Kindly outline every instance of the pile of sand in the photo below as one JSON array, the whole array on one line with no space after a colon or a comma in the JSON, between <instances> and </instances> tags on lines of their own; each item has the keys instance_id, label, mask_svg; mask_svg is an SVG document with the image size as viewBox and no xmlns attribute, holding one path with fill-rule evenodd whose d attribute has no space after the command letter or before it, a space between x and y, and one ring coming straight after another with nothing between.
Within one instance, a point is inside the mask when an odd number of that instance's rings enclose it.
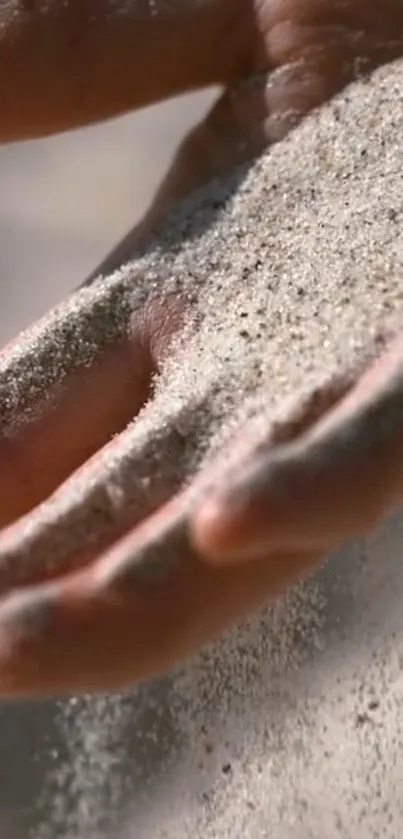
<instances>
[{"instance_id":1,"label":"pile of sand","mask_svg":"<svg viewBox=\"0 0 403 839\"><path fill-rule=\"evenodd\" d=\"M266 434L274 419L289 410L289 404L310 393L317 384L371 353L377 333L398 327L403 255L399 230L403 201L401 189L401 84L398 63L376 74L375 81L359 83L311 118L255 164L198 193L169 218L153 249L113 276L99 280L74 295L17 345L0 369L0 404L4 431L38 411L50 388L62 385L64 376L77 365L89 364L103 346L123 335L133 311L141 309L148 297L175 292L188 301L188 322L155 383L155 395L116 443L42 507L25 537L29 562L67 563L82 545L94 541L113 520L120 524L134 520L144 505L152 484L169 481L176 486L195 471L207 451L243 418L263 409L263 421L257 424L256 433ZM16 547L12 539L3 560L3 576L9 561L12 565Z\"/></svg>"},{"instance_id":2,"label":"pile of sand","mask_svg":"<svg viewBox=\"0 0 403 839\"><path fill-rule=\"evenodd\" d=\"M256 434L266 434L274 417L283 413L288 399L301 398L326 377L371 353L377 332L398 329L403 292L403 61L377 72L371 81L357 83L251 166L197 194L166 225L155 248L121 272L80 291L36 333L16 348L7 368L0 369L0 394L8 423L29 410L51 377L62 380L68 369L93 357L100 344L124 332L131 312L151 294L175 290L191 303L186 330L171 352L155 384L155 396L111 448L42 506L31 526L27 547L28 562L64 562L115 518L120 522L136 515L151 485L169 477L175 485L189 479L207 454L241 419L264 410ZM138 787L131 835L137 839L194 837L276 839L394 838L401 834L403 817L399 784L401 693L399 657L403 651L403 621L390 601L401 588L394 538L381 535L371 548L355 547L347 570L339 556L326 572L220 642L160 689L161 723L155 723L155 738L162 738L167 716L174 731L169 757L158 763L151 796L142 804L144 777ZM84 823L75 825L75 836L104 836L99 828ZM95 700L93 726L100 731L109 724L105 701L97 719ZM112 782L93 760L93 788ZM130 772L141 777L141 757L132 756ZM147 704L155 687L133 699ZM4 569L19 547L11 542ZM379 590L379 555L383 562L383 589ZM174 446L177 434L186 445ZM88 794L88 777L83 784L83 795ZM387 605L387 620L380 604Z\"/></svg>"}]
</instances>

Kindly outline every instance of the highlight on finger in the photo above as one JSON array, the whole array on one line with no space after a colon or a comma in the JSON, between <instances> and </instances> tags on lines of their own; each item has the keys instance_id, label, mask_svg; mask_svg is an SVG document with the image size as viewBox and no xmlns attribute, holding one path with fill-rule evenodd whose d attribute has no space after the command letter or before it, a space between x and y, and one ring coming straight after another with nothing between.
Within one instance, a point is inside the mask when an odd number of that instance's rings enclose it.
<instances>
[{"instance_id":1,"label":"highlight on finger","mask_svg":"<svg viewBox=\"0 0 403 839\"><path fill-rule=\"evenodd\" d=\"M269 562L261 561L230 569L213 569L200 559L190 545L183 517L184 510L180 498L146 521L91 566L81 572L63 577L49 583L14 591L0 601L0 697L26 697L63 695L71 693L122 690L137 680L163 672L211 640L231 623L240 619L306 573L318 557L311 554L284 554ZM154 574L157 550L158 573ZM175 562L171 563L173 549L176 553Z\"/></svg>"},{"instance_id":2,"label":"highlight on finger","mask_svg":"<svg viewBox=\"0 0 403 839\"><path fill-rule=\"evenodd\" d=\"M194 516L193 533L195 544L208 560L218 564L242 561L265 552L302 549L329 551L348 539L361 536L375 527L381 518L400 502L403 492L403 465L402 452L403 430L403 343L399 339L381 358L367 368L345 395L297 438L287 443L268 448L237 471L231 484L213 494L202 504Z\"/></svg>"}]
</instances>

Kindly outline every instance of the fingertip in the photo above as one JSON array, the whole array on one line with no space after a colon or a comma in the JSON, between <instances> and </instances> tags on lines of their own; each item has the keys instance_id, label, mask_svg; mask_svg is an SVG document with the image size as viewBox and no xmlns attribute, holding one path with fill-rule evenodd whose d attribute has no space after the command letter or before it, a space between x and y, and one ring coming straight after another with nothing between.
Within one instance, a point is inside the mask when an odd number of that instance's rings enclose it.
<instances>
[{"instance_id":1,"label":"fingertip","mask_svg":"<svg viewBox=\"0 0 403 839\"><path fill-rule=\"evenodd\" d=\"M311 550L318 547L316 530L312 524L312 510L315 518L314 488L308 474L306 478L307 492L302 493L304 472L302 461L296 465L293 447L289 455L287 446L286 450L263 461L253 462L248 469L243 471L232 486L220 494L204 500L193 516L191 524L191 537L196 548L204 557L206 561L216 566L230 565L285 551Z\"/></svg>"},{"instance_id":2,"label":"fingertip","mask_svg":"<svg viewBox=\"0 0 403 839\"><path fill-rule=\"evenodd\" d=\"M143 610L138 621L131 596L119 596L108 588L99 587L93 574L83 572L64 580L15 592L0 600L0 699L30 699L121 690L148 671L149 646L140 630Z\"/></svg>"},{"instance_id":3,"label":"fingertip","mask_svg":"<svg viewBox=\"0 0 403 839\"><path fill-rule=\"evenodd\" d=\"M82 624L89 610L84 598L64 596L58 584L51 583L38 587L32 587L11 593L0 602L0 699L14 698L27 699L43 696L52 696L68 692L75 683L71 676L71 663L75 664L75 656L82 645ZM77 678L77 686L80 687L80 682Z\"/></svg>"},{"instance_id":4,"label":"fingertip","mask_svg":"<svg viewBox=\"0 0 403 839\"><path fill-rule=\"evenodd\" d=\"M241 549L241 534L236 520L224 500L218 499L208 499L196 511L190 521L190 533L192 542L195 548L209 564L221 567L243 558L244 553Z\"/></svg>"}]
</instances>

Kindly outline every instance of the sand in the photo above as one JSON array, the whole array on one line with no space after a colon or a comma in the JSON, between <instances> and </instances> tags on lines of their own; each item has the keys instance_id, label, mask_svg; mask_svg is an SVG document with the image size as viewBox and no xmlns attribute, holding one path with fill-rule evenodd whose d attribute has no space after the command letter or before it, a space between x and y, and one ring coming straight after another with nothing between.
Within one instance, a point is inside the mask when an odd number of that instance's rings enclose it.
<instances>
[{"instance_id":1,"label":"sand","mask_svg":"<svg viewBox=\"0 0 403 839\"><path fill-rule=\"evenodd\" d=\"M68 564L80 546L96 547L115 522L117 528L139 518L153 484L155 490L167 481L176 488L194 473L208 451L245 417L262 408L264 416L255 434L267 435L275 419L290 412L290 404L303 400L322 382L372 353L377 334L393 330L398 323L403 255L399 236L401 148L397 139L400 123L400 83L398 66L377 75L377 84L364 82L304 123L296 132L250 167L196 194L162 229L156 246L122 271L80 290L16 345L0 365L0 407L4 432L12 434L18 424L34 416L52 391L55 399L67 373L79 365L90 364L101 348L124 334L132 313L141 309L149 297L175 292L189 303L188 325L155 382L155 395L117 441L40 507L24 528L24 548L30 568L35 563ZM19 533L12 532L1 557L2 581L7 585L7 566L15 570L17 554L24 574Z\"/></svg>"},{"instance_id":2,"label":"sand","mask_svg":"<svg viewBox=\"0 0 403 839\"><path fill-rule=\"evenodd\" d=\"M283 417L325 379L360 363L378 348L378 337L398 329L402 296L403 254L401 228L403 213L403 62L377 72L372 80L356 83L251 166L197 194L162 229L156 246L118 273L81 290L13 350L0 369L1 412L6 430L35 413L49 384L62 384L69 370L94 358L100 346L124 333L131 315L149 296L174 291L189 301L188 321L155 382L155 395L118 440L39 508L24 529L24 543L12 530L1 563L3 578L23 552L27 563L67 565L79 547L95 545L112 527L137 519L152 485L186 483L240 421L255 416L256 440L269 434L274 419ZM339 555L310 581L223 639L162 685L145 689L133 699L146 707L155 690L159 696L153 730L137 730L137 738L161 739L169 718L172 744L144 778L139 751L126 761L137 786L121 798L135 800L133 819L128 815L128 835L137 839L272 837L278 839L398 837L403 821L399 778L403 622L396 604L402 583L399 573L400 520L393 529L380 530L372 543L351 546L349 564ZM109 764L92 760L92 777L82 776L82 796L111 782ZM107 837L112 829L91 825L88 815L64 832L67 838ZM107 704L93 703L93 728L87 731L90 752L108 725ZM84 743L69 767L74 777L85 747ZM116 726L116 698L110 700Z\"/></svg>"}]
</instances>

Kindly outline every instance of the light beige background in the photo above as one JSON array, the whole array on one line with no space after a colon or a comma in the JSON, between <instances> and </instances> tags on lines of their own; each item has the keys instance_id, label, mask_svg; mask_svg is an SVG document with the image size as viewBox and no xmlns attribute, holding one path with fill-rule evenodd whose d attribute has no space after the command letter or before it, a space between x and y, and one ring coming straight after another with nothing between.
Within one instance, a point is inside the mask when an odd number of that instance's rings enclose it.
<instances>
[{"instance_id":1,"label":"light beige background","mask_svg":"<svg viewBox=\"0 0 403 839\"><path fill-rule=\"evenodd\" d=\"M0 146L0 344L4 343L79 283L136 220L146 207L179 141L188 127L198 119L214 97L214 92L208 91L161 105L101 126L43 141Z\"/></svg>"}]
</instances>

